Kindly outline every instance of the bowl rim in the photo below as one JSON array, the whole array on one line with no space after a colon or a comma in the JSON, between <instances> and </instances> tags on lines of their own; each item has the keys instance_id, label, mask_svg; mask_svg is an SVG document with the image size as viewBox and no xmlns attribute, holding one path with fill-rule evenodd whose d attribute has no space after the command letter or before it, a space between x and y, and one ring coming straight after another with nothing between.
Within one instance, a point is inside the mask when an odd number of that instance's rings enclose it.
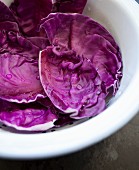
<instances>
[{"instance_id":1,"label":"bowl rim","mask_svg":"<svg viewBox=\"0 0 139 170\"><path fill-rule=\"evenodd\" d=\"M132 89L137 88L139 81L139 69L138 67L136 73L132 79L132 81L125 91L118 100L117 100L101 114L94 118L73 127L68 128L64 130L49 133L45 134L35 134L31 135L25 134L1 133L0 135L1 139L0 144L0 157L4 158L17 159L30 159L47 158L54 157L71 153L80 150L96 143L104 139L112 134L118 130L131 120L137 113L139 109L139 91L136 91L136 94L132 94ZM130 0L122 0L120 1L116 0L116 3L120 3L127 11L130 7L129 14L133 19L134 17L134 22L137 27L137 31L136 31L139 41L139 22L138 24L139 16L139 6L136 1ZM105 122L103 120L100 128L96 125L103 119L110 120ZM121 113L124 112L124 114L120 115L117 112L117 107L120 107ZM91 134L92 129L96 131L96 133ZM127 103L123 102L128 98ZM113 117L108 115L113 114ZM48 141L46 146L45 141ZM139 55L139 49L138 51L137 55ZM132 9L134 9L134 14L132 10ZM32 145L31 141L33 143L33 147ZM63 138L60 137L63 136Z\"/></svg>"}]
</instances>

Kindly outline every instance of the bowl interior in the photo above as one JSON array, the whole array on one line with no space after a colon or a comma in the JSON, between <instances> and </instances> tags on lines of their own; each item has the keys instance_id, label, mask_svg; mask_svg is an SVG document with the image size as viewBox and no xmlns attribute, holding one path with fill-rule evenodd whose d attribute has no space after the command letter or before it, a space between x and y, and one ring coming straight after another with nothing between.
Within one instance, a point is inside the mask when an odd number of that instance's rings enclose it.
<instances>
[{"instance_id":1,"label":"bowl interior","mask_svg":"<svg viewBox=\"0 0 139 170\"><path fill-rule=\"evenodd\" d=\"M125 3L123 8L123 6L117 3L117 1L113 1L109 0L105 1L101 0L89 0L84 12L85 12L85 14L91 17L103 25L113 36L120 47L122 55L123 63L123 76L120 87L116 96L112 101L111 104L121 95L125 91L132 81L132 79L134 76L138 67L139 59L138 54L137 56L138 44L139 40L138 39L137 32L138 32L135 21L130 14L130 11L125 7Z\"/></svg>"},{"instance_id":2,"label":"bowl interior","mask_svg":"<svg viewBox=\"0 0 139 170\"><path fill-rule=\"evenodd\" d=\"M84 14L89 16L103 25L113 36L120 47L122 55L123 61L123 76L120 87L115 97L112 98L109 103L109 106L113 104L124 92L132 80L133 77L137 67L138 67L138 57L136 53L138 38L136 35L136 28L135 24L132 20L131 16L128 15L128 11L127 11L121 7L123 6L117 4L116 1L111 2L110 0L105 1L97 0L88 0L88 2L84 11ZM1 129L11 132L17 133L19 132L11 128L3 126L3 124L0 124ZM85 121L87 119L73 123L72 125L64 127L65 128L67 128L81 123ZM9 6L9 4L14 0L3 0L3 2ZM52 130L49 131L58 130L53 128ZM64 129L62 128L57 129L59 130ZM21 133L25 133L27 132L23 132Z\"/></svg>"},{"instance_id":3,"label":"bowl interior","mask_svg":"<svg viewBox=\"0 0 139 170\"><path fill-rule=\"evenodd\" d=\"M128 117L129 115L125 109L127 104L123 100L130 96L129 94L133 88L133 85L138 74L139 75L139 37L139 32L138 34L139 27L137 23L137 19L135 13L133 10L137 11L137 4L131 0L120 0L122 1L114 0L88 0L87 6L84 11L84 14L89 16L103 25L113 35L121 50L123 61L123 77L121 83L120 89L116 95L111 101L109 107L101 114L87 121L76 126L64 129L57 132L44 134L24 135L20 135L12 133L10 136L10 140L13 144L11 150L11 146L8 141L9 141L9 137L6 130L1 129L1 135L3 135L0 142L0 156L2 152L4 154L2 155L18 157L24 158L23 157L29 158L32 157L43 157L41 156L49 157L66 153L74 151L84 147L90 144L93 144L109 135L115 131L128 121L132 116ZM121 113L119 109L117 113L113 108L117 108L117 106L121 107L122 114L125 114L125 117L120 117ZM113 127L110 120L118 118L119 122L117 121ZM9 0L2 0L8 4L12 1ZM109 124L109 126L105 129L103 124ZM10 151L14 151L14 147L17 152L11 153ZM41 143L41 146L38 146L37 143ZM95 130L90 132L90 128ZM129 89L130 85L132 87ZM122 103L123 105L118 104ZM113 114L110 112L113 111ZM36 143L33 141L36 140ZM130 100L128 103L130 104ZM109 116L109 120L107 119ZM139 18L139 12L138 15ZM108 109L111 108L111 110Z\"/></svg>"}]
</instances>

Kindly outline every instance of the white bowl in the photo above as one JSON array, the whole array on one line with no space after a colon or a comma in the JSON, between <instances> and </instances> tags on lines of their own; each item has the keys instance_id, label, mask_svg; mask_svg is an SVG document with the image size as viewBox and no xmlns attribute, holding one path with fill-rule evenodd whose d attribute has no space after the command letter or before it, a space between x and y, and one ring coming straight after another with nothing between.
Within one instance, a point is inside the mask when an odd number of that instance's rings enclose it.
<instances>
[{"instance_id":1,"label":"white bowl","mask_svg":"<svg viewBox=\"0 0 139 170\"><path fill-rule=\"evenodd\" d=\"M53 132L38 134L21 134L11 133L7 131L3 130L0 131L0 157L17 158L40 158L44 157L46 158L56 156L73 152L94 144L102 140L118 130L134 117L139 109L139 92L138 88L139 84L139 7L137 3L133 0L89 0L85 10L85 13L101 23L110 31L119 45L120 46L123 58L123 77L120 88L115 98L111 102L109 107L103 112L99 115L89 120L74 126L68 128ZM10 0L2 0L9 5Z\"/></svg>"}]
</instances>

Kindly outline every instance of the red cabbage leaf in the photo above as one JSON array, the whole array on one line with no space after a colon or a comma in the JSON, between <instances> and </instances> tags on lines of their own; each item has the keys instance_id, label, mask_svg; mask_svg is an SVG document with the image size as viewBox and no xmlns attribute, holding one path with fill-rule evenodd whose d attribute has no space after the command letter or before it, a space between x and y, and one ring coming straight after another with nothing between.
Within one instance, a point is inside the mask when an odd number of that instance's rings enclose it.
<instances>
[{"instance_id":1,"label":"red cabbage leaf","mask_svg":"<svg viewBox=\"0 0 139 170\"><path fill-rule=\"evenodd\" d=\"M45 30L49 40L52 45L57 46L75 51L77 55L82 56L86 58L92 62L99 75L100 76L102 81L105 83L106 89L109 89L111 86L114 87L114 91L116 92L119 85L119 80L121 79L122 75L122 60L120 51L118 46L113 38L109 32L102 26L98 23L94 21L90 18L89 17L78 14L65 14L60 13L56 14L51 14L46 18L41 21L41 25Z\"/></svg>"},{"instance_id":2,"label":"red cabbage leaf","mask_svg":"<svg viewBox=\"0 0 139 170\"><path fill-rule=\"evenodd\" d=\"M12 12L4 3L0 1L0 22L8 21L15 22L16 20L16 19Z\"/></svg>"},{"instance_id":3,"label":"red cabbage leaf","mask_svg":"<svg viewBox=\"0 0 139 170\"><path fill-rule=\"evenodd\" d=\"M75 120L76 119L72 119L69 114L66 114L55 107L48 97L47 98L41 99L36 102L38 102L45 107L47 107L49 110L51 107L51 111L57 115L58 117L58 118L54 123L56 128L57 127L63 127L61 126L72 124Z\"/></svg>"},{"instance_id":4,"label":"red cabbage leaf","mask_svg":"<svg viewBox=\"0 0 139 170\"><path fill-rule=\"evenodd\" d=\"M53 112L52 112L50 108L43 107L43 106L36 102L28 104L18 104L9 102L2 100L0 100L0 121L6 125L12 127L13 127L18 130L33 131L42 131L47 130L55 126L54 123L57 119L57 115Z\"/></svg>"},{"instance_id":5,"label":"red cabbage leaf","mask_svg":"<svg viewBox=\"0 0 139 170\"><path fill-rule=\"evenodd\" d=\"M37 31L38 24L39 24L41 19L45 17L49 14L50 14L52 8L52 4L51 0L18 0L14 0L14 1L10 6L10 8L14 14L22 31L23 34L27 36L36 36L41 34L38 32Z\"/></svg>"},{"instance_id":6,"label":"red cabbage leaf","mask_svg":"<svg viewBox=\"0 0 139 170\"><path fill-rule=\"evenodd\" d=\"M18 102L20 103L25 102L30 102L34 101L39 97L44 97L46 96L44 91L40 82L39 75L38 67L39 51L45 48L49 45L49 42L47 38L39 37L32 37L26 38L20 35L20 29L12 13L8 7L2 3L0 1L0 16L4 16L0 18L0 98L3 99L14 102Z\"/></svg>"},{"instance_id":7,"label":"red cabbage leaf","mask_svg":"<svg viewBox=\"0 0 139 170\"><path fill-rule=\"evenodd\" d=\"M119 83L122 76L122 65L121 56L119 48L113 38L107 30L102 26L88 17L78 14L66 14L58 13L56 14L51 14L46 18L41 21L41 28L44 28L50 42L51 46L42 51L40 55L39 67L40 71L40 76L43 87L46 93L55 106L61 110L67 113L75 112L70 116L78 119L79 118L88 117L93 116L101 112L105 107L105 99L108 94L111 87L114 95L119 87Z\"/></svg>"},{"instance_id":8,"label":"red cabbage leaf","mask_svg":"<svg viewBox=\"0 0 139 170\"><path fill-rule=\"evenodd\" d=\"M53 1L53 5L52 12L56 12L71 13L82 13L87 1L88 0L51 0Z\"/></svg>"},{"instance_id":9,"label":"red cabbage leaf","mask_svg":"<svg viewBox=\"0 0 139 170\"><path fill-rule=\"evenodd\" d=\"M46 96L42 87L39 77L38 64L38 60L39 52L40 48L34 45L28 40L18 34L18 33L11 31L8 32L3 30L0 33L1 38L0 55L0 98L10 101L18 102L20 103L25 102L30 102L35 101L38 97L42 97Z\"/></svg>"},{"instance_id":10,"label":"red cabbage leaf","mask_svg":"<svg viewBox=\"0 0 139 170\"><path fill-rule=\"evenodd\" d=\"M105 95L103 91L103 85L95 69L94 68L92 63L85 59L81 57L76 55L73 51L60 51L61 49L49 47L47 47L47 49L42 51L41 53L40 62L40 69L41 81L44 89L47 95L55 106L59 109L67 113L69 113L76 112L70 116L73 118L80 118L93 116L101 112L105 107ZM89 107L93 106L93 110L89 113L83 114L85 110L91 108ZM79 116L78 114L79 111Z\"/></svg>"}]
</instances>

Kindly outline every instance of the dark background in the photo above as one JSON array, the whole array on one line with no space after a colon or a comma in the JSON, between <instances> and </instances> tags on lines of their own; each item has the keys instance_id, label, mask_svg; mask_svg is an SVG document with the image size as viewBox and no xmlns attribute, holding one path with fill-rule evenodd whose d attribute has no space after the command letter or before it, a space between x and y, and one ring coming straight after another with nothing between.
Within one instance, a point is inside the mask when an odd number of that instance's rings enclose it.
<instances>
[{"instance_id":1,"label":"dark background","mask_svg":"<svg viewBox=\"0 0 139 170\"><path fill-rule=\"evenodd\" d=\"M27 161L22 161L1 159L0 162L0 170L11 170L9 169L18 170L139 170L139 113L130 123L118 132L112 136L101 142L89 148L83 150L77 153L76 153L58 158L46 160L45 159L41 160ZM136 1L139 2L139 0Z\"/></svg>"}]
</instances>

